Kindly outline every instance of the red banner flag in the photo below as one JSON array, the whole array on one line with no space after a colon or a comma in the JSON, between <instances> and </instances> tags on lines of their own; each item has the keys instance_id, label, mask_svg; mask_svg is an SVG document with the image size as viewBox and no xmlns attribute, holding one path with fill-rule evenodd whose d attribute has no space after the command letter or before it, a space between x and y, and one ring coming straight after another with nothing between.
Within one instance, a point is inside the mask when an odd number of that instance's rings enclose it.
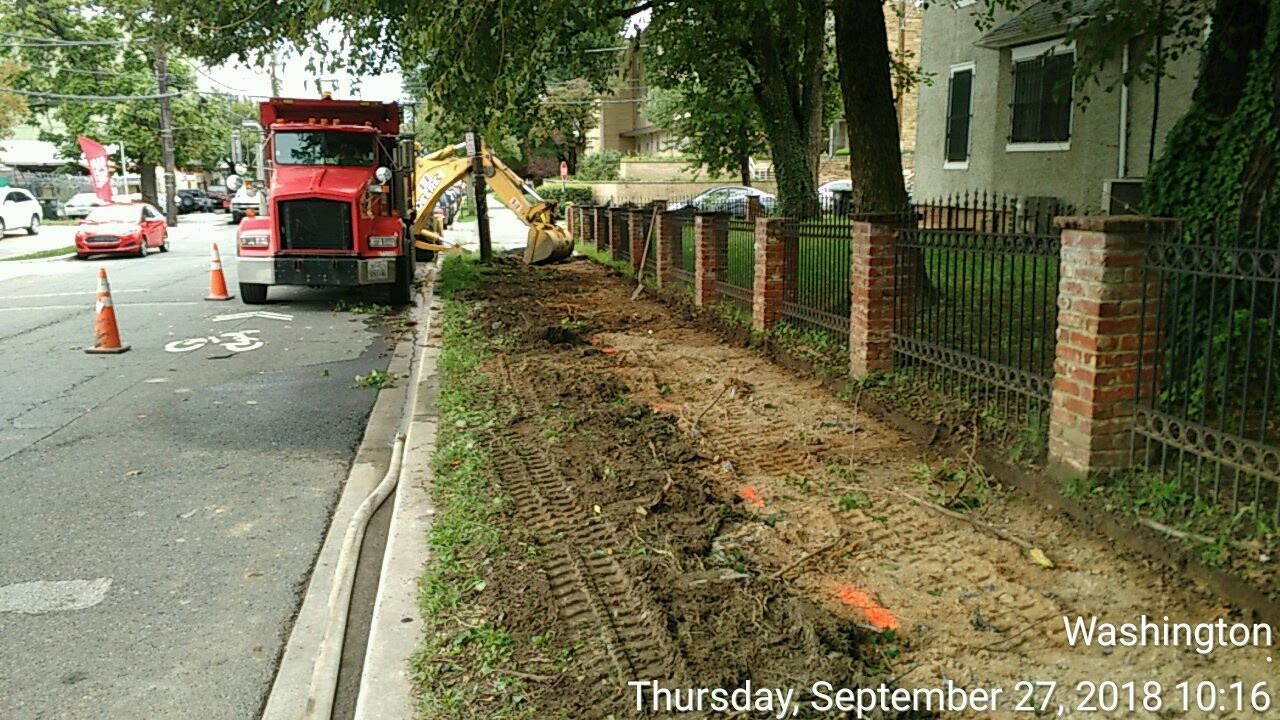
<instances>
[{"instance_id":1,"label":"red banner flag","mask_svg":"<svg viewBox=\"0 0 1280 720\"><path fill-rule=\"evenodd\" d=\"M99 198L106 202L112 202L112 185L108 162L108 155L103 145L84 136L78 136L78 141L86 159L91 179L95 192Z\"/></svg>"}]
</instances>

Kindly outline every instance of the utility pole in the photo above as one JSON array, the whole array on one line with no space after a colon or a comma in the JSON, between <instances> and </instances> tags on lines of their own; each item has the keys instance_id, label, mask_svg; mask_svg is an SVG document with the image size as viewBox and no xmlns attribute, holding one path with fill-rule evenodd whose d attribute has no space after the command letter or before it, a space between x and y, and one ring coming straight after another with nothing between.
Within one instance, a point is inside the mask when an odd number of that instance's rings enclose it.
<instances>
[{"instance_id":1,"label":"utility pole","mask_svg":"<svg viewBox=\"0 0 1280 720\"><path fill-rule=\"evenodd\" d=\"M122 139L119 143L120 165L120 172L122 183L121 196L128 196L128 191L127 170L126 161L125 146Z\"/></svg>"},{"instance_id":2,"label":"utility pole","mask_svg":"<svg viewBox=\"0 0 1280 720\"><path fill-rule=\"evenodd\" d=\"M172 110L169 97L168 56L163 42L158 42L155 51L155 70L159 97L160 119L160 131L164 172L166 204L165 209L166 221L168 225L177 225L175 158L173 142L173 125Z\"/></svg>"},{"instance_id":3,"label":"utility pole","mask_svg":"<svg viewBox=\"0 0 1280 720\"><path fill-rule=\"evenodd\" d=\"M466 133L466 146L472 161L472 172L480 250L480 258L482 263L490 263L492 259L492 246L487 211L487 187L483 157L482 153L483 143L481 136L473 131Z\"/></svg>"}]
</instances>

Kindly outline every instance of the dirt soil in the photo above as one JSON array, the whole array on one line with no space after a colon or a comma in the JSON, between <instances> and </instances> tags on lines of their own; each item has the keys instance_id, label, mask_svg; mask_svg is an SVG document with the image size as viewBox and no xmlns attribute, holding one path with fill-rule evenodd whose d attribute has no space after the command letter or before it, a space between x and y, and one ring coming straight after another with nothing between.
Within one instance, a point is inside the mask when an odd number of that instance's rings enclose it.
<instances>
[{"instance_id":1,"label":"dirt soil","mask_svg":"<svg viewBox=\"0 0 1280 720\"><path fill-rule=\"evenodd\" d=\"M634 717L629 679L658 679L680 686L784 686L804 693L815 679L849 687L892 681L909 688L932 688L950 680L967 687L1000 686L1012 700L1019 681L1057 681L1062 702L1074 703L1078 681L1162 681L1169 699L1177 681L1274 681L1275 667L1260 649L1226 649L1205 657L1185 648L1068 648L1062 616L1093 614L1110 623L1136 621L1142 614L1200 623L1232 615L1211 596L1142 560L1118 555L1102 540L1015 493L969 477L970 514L1042 549L1057 567L1040 567L1020 546L918 504L906 495L936 502L959 492L937 460L904 435L752 349L728 343L703 323L675 312L648 293L630 302L631 285L595 263L579 260L542 270L512 266L467 300L478 303L472 319L491 329L501 354L486 369L499 403L509 407L509 424L491 429L497 491L514 498L508 543L520 551L497 563L483 598L512 630L522 667L556 671L531 684L530 701L545 717ZM560 655L526 648L571 648ZM1107 717L1152 717L1120 710ZM981 717L1027 717L999 711Z\"/></svg>"}]
</instances>

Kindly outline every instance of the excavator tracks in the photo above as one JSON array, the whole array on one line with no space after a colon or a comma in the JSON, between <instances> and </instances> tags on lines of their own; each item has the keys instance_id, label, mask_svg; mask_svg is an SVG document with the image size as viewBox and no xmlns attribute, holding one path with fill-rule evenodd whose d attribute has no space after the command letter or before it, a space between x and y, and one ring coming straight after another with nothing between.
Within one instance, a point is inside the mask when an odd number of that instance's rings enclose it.
<instances>
[{"instance_id":1,"label":"excavator tracks","mask_svg":"<svg viewBox=\"0 0 1280 720\"><path fill-rule=\"evenodd\" d=\"M615 701L620 694L630 692L625 683L632 680L656 680L685 687L688 674L682 658L665 629L665 620L646 594L635 585L614 553L619 544L614 529L579 502L549 458L540 451L528 449L530 438L492 438L493 456L499 483L514 499L519 517L543 545L542 565L558 604L560 614L596 660L590 665L598 672L595 681L603 702Z\"/></svg>"}]
</instances>

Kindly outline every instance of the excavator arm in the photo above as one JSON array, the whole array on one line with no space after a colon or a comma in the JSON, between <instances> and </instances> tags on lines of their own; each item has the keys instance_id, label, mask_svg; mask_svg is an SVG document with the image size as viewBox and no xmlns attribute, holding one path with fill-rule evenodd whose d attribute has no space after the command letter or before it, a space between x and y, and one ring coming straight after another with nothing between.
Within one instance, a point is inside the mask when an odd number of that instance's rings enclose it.
<instances>
[{"instance_id":1,"label":"excavator arm","mask_svg":"<svg viewBox=\"0 0 1280 720\"><path fill-rule=\"evenodd\" d=\"M569 256L573 248L572 240L556 223L554 202L544 201L506 165L486 148L481 147L481 158L486 180L497 196L529 229L524 259L529 265L553 262ZM434 227L434 209L440 198L448 188L465 179L473 170L472 159L466 155L465 146L460 144L441 149L419 158L416 164L416 218L412 229L415 246L426 250L439 250L445 247L438 228Z\"/></svg>"}]
</instances>

